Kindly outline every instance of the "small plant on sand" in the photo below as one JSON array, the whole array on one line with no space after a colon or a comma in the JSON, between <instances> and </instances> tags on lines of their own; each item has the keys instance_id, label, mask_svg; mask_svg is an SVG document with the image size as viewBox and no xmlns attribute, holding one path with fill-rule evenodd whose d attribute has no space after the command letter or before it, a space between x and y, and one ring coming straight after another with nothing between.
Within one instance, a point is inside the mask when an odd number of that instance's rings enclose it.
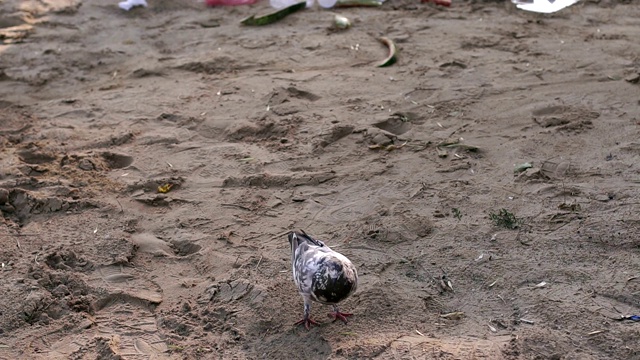
<instances>
[{"instance_id":1,"label":"small plant on sand","mask_svg":"<svg viewBox=\"0 0 640 360\"><path fill-rule=\"evenodd\" d=\"M459 221L461 220L462 216L462 215L461 211L457 208L452 208L452 212L455 218Z\"/></svg>"},{"instance_id":2,"label":"small plant on sand","mask_svg":"<svg viewBox=\"0 0 640 360\"><path fill-rule=\"evenodd\" d=\"M501 227L512 230L518 228L521 223L521 219L518 218L512 213L506 209L502 208L496 213L490 211L489 217L496 226Z\"/></svg>"}]
</instances>

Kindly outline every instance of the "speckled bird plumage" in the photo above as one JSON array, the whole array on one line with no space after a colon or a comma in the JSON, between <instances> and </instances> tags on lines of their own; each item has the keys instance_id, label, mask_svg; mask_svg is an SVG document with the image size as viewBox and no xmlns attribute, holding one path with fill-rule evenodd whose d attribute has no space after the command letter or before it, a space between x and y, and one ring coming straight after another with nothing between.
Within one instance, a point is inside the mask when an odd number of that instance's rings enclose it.
<instances>
[{"instance_id":1,"label":"speckled bird plumage","mask_svg":"<svg viewBox=\"0 0 640 360\"><path fill-rule=\"evenodd\" d=\"M292 261L293 279L304 301L304 318L297 324L304 324L308 330L310 324L318 324L309 317L311 300L327 305L332 305L334 310L329 316L335 320L339 319L347 323L346 317L353 315L339 311L337 304L344 300L356 291L358 279L356 268L347 257L333 250L321 241L313 238L302 231L289 233L289 240L292 251Z\"/></svg>"}]
</instances>

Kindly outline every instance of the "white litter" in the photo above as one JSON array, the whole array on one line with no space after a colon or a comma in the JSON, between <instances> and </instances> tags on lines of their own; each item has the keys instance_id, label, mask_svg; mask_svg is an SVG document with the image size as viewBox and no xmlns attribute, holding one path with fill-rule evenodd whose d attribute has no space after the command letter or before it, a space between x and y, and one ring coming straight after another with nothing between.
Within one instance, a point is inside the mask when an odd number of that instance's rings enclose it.
<instances>
[{"instance_id":1,"label":"white litter","mask_svg":"<svg viewBox=\"0 0 640 360\"><path fill-rule=\"evenodd\" d=\"M512 3L516 4L518 8L523 10L541 13L553 13L559 11L576 3L581 0L512 0Z\"/></svg>"},{"instance_id":2,"label":"white litter","mask_svg":"<svg viewBox=\"0 0 640 360\"><path fill-rule=\"evenodd\" d=\"M548 284L544 281L543 281L538 284L534 286L537 288L541 288L547 285Z\"/></svg>"},{"instance_id":3,"label":"white litter","mask_svg":"<svg viewBox=\"0 0 640 360\"><path fill-rule=\"evenodd\" d=\"M277 9L281 9L290 6L294 5L301 0L270 0L270 4L273 8ZM331 8L337 4L337 0L317 0L319 5L324 8ZM306 0L306 7L311 8L316 0Z\"/></svg>"},{"instance_id":4,"label":"white litter","mask_svg":"<svg viewBox=\"0 0 640 360\"><path fill-rule=\"evenodd\" d=\"M134 7L139 6L147 7L148 6L146 0L128 0L124 1L118 3L119 7L124 10L127 11Z\"/></svg>"}]
</instances>

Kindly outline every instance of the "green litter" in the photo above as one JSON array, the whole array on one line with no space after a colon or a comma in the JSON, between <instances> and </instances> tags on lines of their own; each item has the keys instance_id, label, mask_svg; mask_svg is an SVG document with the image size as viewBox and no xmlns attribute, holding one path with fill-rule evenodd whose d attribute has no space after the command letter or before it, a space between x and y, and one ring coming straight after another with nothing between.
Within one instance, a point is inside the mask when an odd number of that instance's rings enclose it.
<instances>
[{"instance_id":1,"label":"green litter","mask_svg":"<svg viewBox=\"0 0 640 360\"><path fill-rule=\"evenodd\" d=\"M515 166L514 171L514 173L518 173L523 172L528 169L533 167L533 165L531 163L527 162L526 163L520 164Z\"/></svg>"},{"instance_id":2,"label":"green litter","mask_svg":"<svg viewBox=\"0 0 640 360\"><path fill-rule=\"evenodd\" d=\"M388 47L388 55L382 62L377 65L377 67L384 67L389 66L393 64L397 61L397 49L394 42L390 39L386 37L382 37L378 40Z\"/></svg>"},{"instance_id":3,"label":"green litter","mask_svg":"<svg viewBox=\"0 0 640 360\"><path fill-rule=\"evenodd\" d=\"M306 7L306 1L303 1L290 6L268 14L261 16L257 17L253 15L241 21L241 24L248 26L262 26L274 23L282 19L291 14L301 10Z\"/></svg>"},{"instance_id":4,"label":"green litter","mask_svg":"<svg viewBox=\"0 0 640 360\"><path fill-rule=\"evenodd\" d=\"M342 7L378 7L382 5L384 1L378 0L338 0L335 6L333 6L338 8Z\"/></svg>"}]
</instances>

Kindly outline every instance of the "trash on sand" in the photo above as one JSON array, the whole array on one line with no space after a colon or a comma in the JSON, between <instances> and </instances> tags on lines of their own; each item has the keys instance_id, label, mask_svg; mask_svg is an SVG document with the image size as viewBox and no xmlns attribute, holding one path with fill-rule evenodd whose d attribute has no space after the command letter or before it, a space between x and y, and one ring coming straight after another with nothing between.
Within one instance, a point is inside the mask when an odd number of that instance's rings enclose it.
<instances>
[{"instance_id":1,"label":"trash on sand","mask_svg":"<svg viewBox=\"0 0 640 360\"><path fill-rule=\"evenodd\" d=\"M336 4L335 3L335 7L341 8L348 7L376 7L381 6L384 2L384 0L338 0Z\"/></svg>"},{"instance_id":2,"label":"trash on sand","mask_svg":"<svg viewBox=\"0 0 640 360\"><path fill-rule=\"evenodd\" d=\"M467 67L467 65L461 61L453 60L454 61L450 61L440 64L439 66L440 68L455 67L466 69Z\"/></svg>"},{"instance_id":3,"label":"trash on sand","mask_svg":"<svg viewBox=\"0 0 640 360\"><path fill-rule=\"evenodd\" d=\"M205 4L208 6L231 6L246 5L250 5L255 3L259 1L260 0L205 0Z\"/></svg>"},{"instance_id":4,"label":"trash on sand","mask_svg":"<svg viewBox=\"0 0 640 360\"><path fill-rule=\"evenodd\" d=\"M119 2L118 6L122 9L126 11L128 11L132 8L138 6L148 7L146 0L127 0L125 1Z\"/></svg>"},{"instance_id":5,"label":"trash on sand","mask_svg":"<svg viewBox=\"0 0 640 360\"><path fill-rule=\"evenodd\" d=\"M451 4L451 0L421 0L422 3L432 2L436 5L440 5L442 6L449 7Z\"/></svg>"},{"instance_id":6,"label":"trash on sand","mask_svg":"<svg viewBox=\"0 0 640 360\"><path fill-rule=\"evenodd\" d=\"M476 152L480 149L476 146L461 143L461 139L449 139L443 141L437 145L437 147L450 148L458 148L472 152Z\"/></svg>"},{"instance_id":7,"label":"trash on sand","mask_svg":"<svg viewBox=\"0 0 640 360\"><path fill-rule=\"evenodd\" d=\"M514 173L518 173L523 172L528 169L533 167L533 165L531 163L527 162L515 166L514 171Z\"/></svg>"},{"instance_id":8,"label":"trash on sand","mask_svg":"<svg viewBox=\"0 0 640 360\"><path fill-rule=\"evenodd\" d=\"M339 15L335 15L334 19L333 24L336 29L342 29L340 30L348 29L351 25L351 23L349 19L343 16Z\"/></svg>"},{"instance_id":9,"label":"trash on sand","mask_svg":"<svg viewBox=\"0 0 640 360\"><path fill-rule=\"evenodd\" d=\"M621 316L620 320L630 320L635 322L640 321L640 316L638 315L630 315L626 316Z\"/></svg>"},{"instance_id":10,"label":"trash on sand","mask_svg":"<svg viewBox=\"0 0 640 360\"><path fill-rule=\"evenodd\" d=\"M475 262L482 262L491 261L493 258L494 257L490 254L481 253L476 259L475 257Z\"/></svg>"},{"instance_id":11,"label":"trash on sand","mask_svg":"<svg viewBox=\"0 0 640 360\"><path fill-rule=\"evenodd\" d=\"M241 24L249 26L261 26L270 24L278 21L293 13L305 8L307 4L305 1L302 1L282 9L259 17L255 17L255 15L251 15L251 16L241 21Z\"/></svg>"},{"instance_id":12,"label":"trash on sand","mask_svg":"<svg viewBox=\"0 0 640 360\"><path fill-rule=\"evenodd\" d=\"M279 9L283 9L297 4L299 0L270 0L270 4L272 8ZM318 0L318 4L323 8L331 8L335 6L338 0ZM311 8L316 0L306 0L306 7Z\"/></svg>"},{"instance_id":13,"label":"trash on sand","mask_svg":"<svg viewBox=\"0 0 640 360\"><path fill-rule=\"evenodd\" d=\"M449 313L440 315L441 318L449 319L458 320L464 317L465 316L464 312L453 312Z\"/></svg>"},{"instance_id":14,"label":"trash on sand","mask_svg":"<svg viewBox=\"0 0 640 360\"><path fill-rule=\"evenodd\" d=\"M562 203L558 205L558 208L562 210L574 212L578 212L581 211L581 207L580 204L575 203L573 204Z\"/></svg>"},{"instance_id":15,"label":"trash on sand","mask_svg":"<svg viewBox=\"0 0 640 360\"><path fill-rule=\"evenodd\" d=\"M171 190L174 185L170 183L167 183L167 184L159 186L158 187L158 192L161 193L167 193Z\"/></svg>"},{"instance_id":16,"label":"trash on sand","mask_svg":"<svg viewBox=\"0 0 640 360\"><path fill-rule=\"evenodd\" d=\"M448 156L448 152L447 151L440 148L441 147L436 147L436 152L437 150L438 157L443 158L447 157Z\"/></svg>"},{"instance_id":17,"label":"trash on sand","mask_svg":"<svg viewBox=\"0 0 640 360\"><path fill-rule=\"evenodd\" d=\"M388 145L375 144L369 146L369 149L374 150L382 150L391 151L399 149L405 146L408 142L404 142L403 144L397 145L392 144Z\"/></svg>"},{"instance_id":18,"label":"trash on sand","mask_svg":"<svg viewBox=\"0 0 640 360\"><path fill-rule=\"evenodd\" d=\"M388 55L382 62L377 65L379 67L384 67L389 66L396 62L397 49L393 41L386 37L382 37L378 40L388 47Z\"/></svg>"},{"instance_id":19,"label":"trash on sand","mask_svg":"<svg viewBox=\"0 0 640 360\"><path fill-rule=\"evenodd\" d=\"M541 288L547 285L548 284L544 281L540 282L539 284L535 285L535 288Z\"/></svg>"},{"instance_id":20,"label":"trash on sand","mask_svg":"<svg viewBox=\"0 0 640 360\"><path fill-rule=\"evenodd\" d=\"M572 5L576 3L581 0L512 0L512 3L516 4L518 8L523 10L541 13L553 13L563 9Z\"/></svg>"},{"instance_id":21,"label":"trash on sand","mask_svg":"<svg viewBox=\"0 0 640 360\"><path fill-rule=\"evenodd\" d=\"M443 274L441 277L440 281L440 285L443 291L454 291L453 289L451 280L448 278L446 274Z\"/></svg>"}]
</instances>

